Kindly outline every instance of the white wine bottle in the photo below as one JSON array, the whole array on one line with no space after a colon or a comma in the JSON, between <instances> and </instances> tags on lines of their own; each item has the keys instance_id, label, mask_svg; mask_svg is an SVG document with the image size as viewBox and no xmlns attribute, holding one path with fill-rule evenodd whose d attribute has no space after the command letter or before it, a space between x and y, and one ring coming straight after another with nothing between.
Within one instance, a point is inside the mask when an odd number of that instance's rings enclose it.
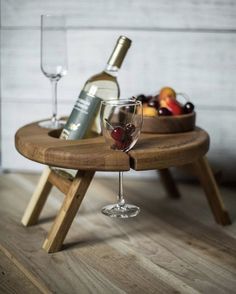
<instances>
[{"instance_id":1,"label":"white wine bottle","mask_svg":"<svg viewBox=\"0 0 236 294\"><path fill-rule=\"evenodd\" d=\"M118 70L121 66L127 52L131 44L131 40L124 36L120 36L114 49L109 59L105 68L102 72L91 77L85 84L81 92L62 132L60 138L74 140L83 138L88 136L89 132L92 130L93 132L100 133L100 128L98 110L99 112L100 103L102 100L113 99L119 99L120 91L119 85L117 79Z\"/></svg>"}]
</instances>

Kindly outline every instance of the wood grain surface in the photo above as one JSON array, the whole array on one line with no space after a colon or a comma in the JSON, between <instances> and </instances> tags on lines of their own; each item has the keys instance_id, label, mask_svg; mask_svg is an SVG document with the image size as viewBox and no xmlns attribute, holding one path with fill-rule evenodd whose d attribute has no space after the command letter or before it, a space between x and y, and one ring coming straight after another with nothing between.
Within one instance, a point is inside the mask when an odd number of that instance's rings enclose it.
<instances>
[{"instance_id":1,"label":"wood grain surface","mask_svg":"<svg viewBox=\"0 0 236 294\"><path fill-rule=\"evenodd\" d=\"M70 187L68 192L65 196L65 198L51 229L47 237L44 242L43 247L48 253L52 252L56 252L61 249L64 240L78 210L93 178L95 173L94 171L78 171Z\"/></svg>"},{"instance_id":2,"label":"wood grain surface","mask_svg":"<svg viewBox=\"0 0 236 294\"><path fill-rule=\"evenodd\" d=\"M82 28L86 27L93 28L101 27L105 29L111 23L111 30L117 27L126 28L146 29L155 28L171 29L171 28L187 30L192 29L218 30L235 29L235 3L229 0L225 0L221 2L217 2L209 0L196 2L192 0L183 0L178 2L170 0L147 0L144 5L143 0L138 0L129 3L125 0L120 0L119 6L115 1L105 0L98 4L95 0L88 1L82 0L79 1L67 0L66 6L64 0L58 0L56 4L53 0L42 0L37 4L29 0L25 0L24 2L4 0L2 3L2 23L4 27L10 27L14 26L21 27L39 27L38 15L48 13L67 14L70 16L67 24L75 28ZM15 18L15 10L18 14L18 19ZM167 15L172 15L167 20Z\"/></svg>"},{"instance_id":3,"label":"wood grain surface","mask_svg":"<svg viewBox=\"0 0 236 294\"><path fill-rule=\"evenodd\" d=\"M154 133L163 134L178 133L190 131L194 130L195 126L196 115L195 112L194 112L187 114L183 115L163 116L144 116L143 119L142 132L145 133Z\"/></svg>"},{"instance_id":4,"label":"wood grain surface","mask_svg":"<svg viewBox=\"0 0 236 294\"><path fill-rule=\"evenodd\" d=\"M27 277L16 265L12 260L11 255L7 254L5 248L3 248L0 243L0 293L10 294L11 293L30 293L35 294L42 293Z\"/></svg>"},{"instance_id":5,"label":"wood grain surface","mask_svg":"<svg viewBox=\"0 0 236 294\"><path fill-rule=\"evenodd\" d=\"M39 127L37 122L21 128L16 134L15 139L16 147L21 154L29 159L48 165L73 169L91 170L100 171L126 171L130 169L129 158L126 153L119 151L113 151L106 145L103 137L102 136L89 139L79 140L62 140L49 135L50 130Z\"/></svg>"},{"instance_id":6,"label":"wood grain surface","mask_svg":"<svg viewBox=\"0 0 236 294\"><path fill-rule=\"evenodd\" d=\"M36 224L38 221L39 216L44 206L50 192L52 188L52 183L48 181L49 175L50 177L51 172L50 167L46 166L43 172L32 196L25 211L21 221L23 225L27 226Z\"/></svg>"},{"instance_id":7,"label":"wood grain surface","mask_svg":"<svg viewBox=\"0 0 236 294\"><path fill-rule=\"evenodd\" d=\"M0 226L0 241L5 253L35 287L44 293L95 293L168 293L234 294L236 286L236 236L235 187L221 187L224 199L232 214L233 224L229 227L222 227L215 225L199 186L193 184L179 183L182 198L178 201L168 198L159 181L136 180L132 179L128 181L125 176L125 193L127 202L141 206L141 212L139 216L131 220L116 220L105 217L100 212L101 207L116 200L117 176L111 179L95 177L86 197L81 205L79 218L74 221L68 235L64 246L64 250L55 254L47 254L38 246L45 237L52 220L62 201L62 194L54 189L43 212L41 221L38 225L26 229L20 225L20 219L39 177L25 174L2 174L0 178L1 195L0 202L1 221ZM10 280L5 285L5 289L12 289L14 281ZM18 288L24 290L24 280L18 279Z\"/></svg>"},{"instance_id":8,"label":"wood grain surface","mask_svg":"<svg viewBox=\"0 0 236 294\"><path fill-rule=\"evenodd\" d=\"M190 132L171 134L145 134L141 135L141 136L134 149L133 149L128 153L131 159L131 167L136 170L140 170L159 169L168 168L174 166L180 166L194 161L206 154L208 150L209 146L209 138L207 133L203 130L197 127L194 131Z\"/></svg>"},{"instance_id":9,"label":"wood grain surface","mask_svg":"<svg viewBox=\"0 0 236 294\"><path fill-rule=\"evenodd\" d=\"M40 128L37 122L25 126L18 130L15 137L15 145L17 149L21 154L29 159L48 165L75 169L101 171L117 171L122 170L126 171L130 169L130 165L134 170L146 170L167 168L173 166L184 165L192 162L203 156L208 151L209 145L209 139L208 135L204 130L197 128L191 132L172 134L142 134L138 142L135 146L128 154L111 150L105 143L103 137L99 137L81 140L63 140L53 137L47 129Z\"/></svg>"},{"instance_id":10,"label":"wood grain surface","mask_svg":"<svg viewBox=\"0 0 236 294\"><path fill-rule=\"evenodd\" d=\"M104 30L100 31L92 30L68 30L68 74L58 82L58 98L59 104L68 105L71 110L79 93L87 79L104 68L118 37L123 34L132 39L132 45L128 52L118 76L121 92L121 97L126 98L142 93L147 94L156 94L164 86L171 86L178 92L186 92L196 106L196 111L201 111L207 108L213 111L223 109L235 109L236 105L232 97L234 88L232 84L235 72L234 65L234 49L236 42L236 35L231 32L227 34L201 32L179 32L141 31L137 30L127 31L119 28L115 30ZM12 29L2 31L2 69L3 73L2 100L4 104L20 102L27 102L29 106L35 103L47 103L48 107L45 111L45 115L51 114L51 100L50 83L40 70L40 29ZM34 113L28 113L29 122L34 120ZM68 113L59 112L60 115L68 115Z\"/></svg>"}]
</instances>

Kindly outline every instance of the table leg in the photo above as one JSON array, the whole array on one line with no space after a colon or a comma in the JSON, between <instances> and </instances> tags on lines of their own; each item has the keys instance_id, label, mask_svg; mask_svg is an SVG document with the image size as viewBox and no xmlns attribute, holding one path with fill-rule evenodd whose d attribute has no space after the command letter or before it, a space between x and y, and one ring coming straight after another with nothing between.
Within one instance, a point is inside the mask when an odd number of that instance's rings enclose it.
<instances>
[{"instance_id":1,"label":"table leg","mask_svg":"<svg viewBox=\"0 0 236 294\"><path fill-rule=\"evenodd\" d=\"M167 169L162 169L158 170L160 177L161 180L168 194L171 198L176 198L174 199L180 198L180 194L175 182L171 174L170 170L166 168Z\"/></svg>"},{"instance_id":2,"label":"table leg","mask_svg":"<svg viewBox=\"0 0 236 294\"><path fill-rule=\"evenodd\" d=\"M52 186L52 185L49 181L49 177L51 173L51 169L47 166L44 170L41 176L37 186L32 196L21 221L24 226L28 226L36 224L38 220L40 214L51 190Z\"/></svg>"},{"instance_id":3,"label":"table leg","mask_svg":"<svg viewBox=\"0 0 236 294\"><path fill-rule=\"evenodd\" d=\"M68 231L77 212L93 177L95 173L94 171L78 171L74 179L68 192L65 196L65 198L60 210L46 239L42 247L49 253L56 252L60 249Z\"/></svg>"},{"instance_id":4,"label":"table leg","mask_svg":"<svg viewBox=\"0 0 236 294\"><path fill-rule=\"evenodd\" d=\"M228 213L224 206L224 204L220 194L220 192L214 177L210 166L206 157L202 157L194 163L193 162L193 166L195 169L202 186L205 191L206 196L215 219L217 223L223 225L227 225L231 224L231 221Z\"/></svg>"}]
</instances>

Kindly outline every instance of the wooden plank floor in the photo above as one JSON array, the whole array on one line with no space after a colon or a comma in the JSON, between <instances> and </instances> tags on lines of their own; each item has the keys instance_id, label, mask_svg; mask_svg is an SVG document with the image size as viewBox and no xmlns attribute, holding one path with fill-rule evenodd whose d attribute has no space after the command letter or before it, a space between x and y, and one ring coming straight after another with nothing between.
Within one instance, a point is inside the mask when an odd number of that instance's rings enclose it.
<instances>
[{"instance_id":1,"label":"wooden plank floor","mask_svg":"<svg viewBox=\"0 0 236 294\"><path fill-rule=\"evenodd\" d=\"M105 217L100 212L101 206L113 202L116 196L117 180L117 175L109 179L96 176L85 198L78 215L73 224L65 241L64 250L54 254L47 254L40 248L62 201L62 195L57 190L53 190L43 211L38 225L26 228L20 224L21 217L39 177L38 175L16 174L1 174L0 180L0 293L160 293L236 293L236 200L235 187L221 187L223 198L232 218L233 224L227 227L223 227L216 225L210 212L203 192L197 184L192 183L179 183L182 198L178 201L168 198L161 184L158 180L135 179L125 178L125 190L128 201L141 206L141 212L139 216L133 219L125 220L116 220Z\"/></svg>"}]
</instances>

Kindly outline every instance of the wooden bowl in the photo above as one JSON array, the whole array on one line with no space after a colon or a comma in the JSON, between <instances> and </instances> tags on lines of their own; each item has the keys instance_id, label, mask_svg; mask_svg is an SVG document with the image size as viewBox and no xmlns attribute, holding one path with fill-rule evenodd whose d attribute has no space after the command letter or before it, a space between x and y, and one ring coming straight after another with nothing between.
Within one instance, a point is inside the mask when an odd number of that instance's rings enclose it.
<instances>
[{"instance_id":1,"label":"wooden bowl","mask_svg":"<svg viewBox=\"0 0 236 294\"><path fill-rule=\"evenodd\" d=\"M145 116L143 117L143 121L142 132L145 133L158 133L162 134L171 133L177 133L191 131L195 128L196 112L191 112L193 113L180 115L172 116L161 116L151 117Z\"/></svg>"}]
</instances>

